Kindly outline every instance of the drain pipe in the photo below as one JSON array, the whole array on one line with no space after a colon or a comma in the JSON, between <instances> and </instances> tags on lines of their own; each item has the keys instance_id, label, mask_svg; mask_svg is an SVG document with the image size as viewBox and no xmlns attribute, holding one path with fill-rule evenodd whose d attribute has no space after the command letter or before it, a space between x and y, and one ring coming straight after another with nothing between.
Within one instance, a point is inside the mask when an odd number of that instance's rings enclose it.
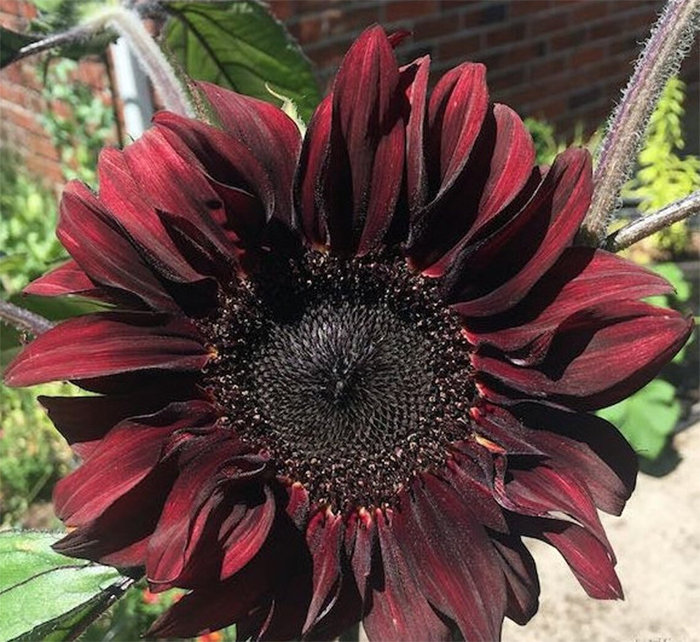
<instances>
[{"instance_id":1,"label":"drain pipe","mask_svg":"<svg viewBox=\"0 0 700 642\"><path fill-rule=\"evenodd\" d=\"M146 75L133 55L129 46L122 36L111 47L112 60L117 89L122 102L122 114L127 141L138 139L149 126L154 110L151 89Z\"/></svg>"}]
</instances>

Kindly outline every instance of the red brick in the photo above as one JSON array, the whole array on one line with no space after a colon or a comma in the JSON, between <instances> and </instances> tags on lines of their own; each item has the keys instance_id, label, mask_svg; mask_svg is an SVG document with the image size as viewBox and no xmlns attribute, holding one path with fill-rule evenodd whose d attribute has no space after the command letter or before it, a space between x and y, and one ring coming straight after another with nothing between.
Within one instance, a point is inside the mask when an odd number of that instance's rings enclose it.
<instances>
[{"instance_id":1,"label":"red brick","mask_svg":"<svg viewBox=\"0 0 700 642\"><path fill-rule=\"evenodd\" d=\"M559 4L558 0L516 0L510 3L510 16L515 17L536 14L546 11L553 7L555 5Z\"/></svg>"},{"instance_id":2,"label":"red brick","mask_svg":"<svg viewBox=\"0 0 700 642\"><path fill-rule=\"evenodd\" d=\"M553 13L549 12L540 16L533 16L528 20L530 34L533 36L538 36L560 31L569 27L569 20L570 12L560 10Z\"/></svg>"},{"instance_id":3,"label":"red brick","mask_svg":"<svg viewBox=\"0 0 700 642\"><path fill-rule=\"evenodd\" d=\"M449 41L443 42L439 42L436 53L436 58L442 61L451 60L455 58L465 59L470 56L478 53L481 49L481 40L479 34L471 33Z\"/></svg>"},{"instance_id":4,"label":"red brick","mask_svg":"<svg viewBox=\"0 0 700 642\"><path fill-rule=\"evenodd\" d=\"M595 44L591 45L586 45L574 48L570 55L570 62L573 67L577 68L592 64L603 59L607 52L607 47L603 44Z\"/></svg>"},{"instance_id":5,"label":"red brick","mask_svg":"<svg viewBox=\"0 0 700 642\"><path fill-rule=\"evenodd\" d=\"M460 21L460 15L452 13L451 15L427 18L421 19L414 24L414 40L418 42L454 33L459 29Z\"/></svg>"},{"instance_id":6,"label":"red brick","mask_svg":"<svg viewBox=\"0 0 700 642\"><path fill-rule=\"evenodd\" d=\"M438 0L387 0L383 6L384 12L384 20L388 23L401 20L416 18L429 15L438 14L440 9L440 5Z\"/></svg>"},{"instance_id":7,"label":"red brick","mask_svg":"<svg viewBox=\"0 0 700 642\"><path fill-rule=\"evenodd\" d=\"M490 48L522 41L525 35L525 22L508 22L505 26L494 29L485 34L485 47Z\"/></svg>"},{"instance_id":8,"label":"red brick","mask_svg":"<svg viewBox=\"0 0 700 642\"><path fill-rule=\"evenodd\" d=\"M571 24L580 26L586 23L601 19L608 15L609 3L598 0L585 0L574 3L576 4L572 8L570 16ZM618 2L621 0L615 0Z\"/></svg>"}]
</instances>

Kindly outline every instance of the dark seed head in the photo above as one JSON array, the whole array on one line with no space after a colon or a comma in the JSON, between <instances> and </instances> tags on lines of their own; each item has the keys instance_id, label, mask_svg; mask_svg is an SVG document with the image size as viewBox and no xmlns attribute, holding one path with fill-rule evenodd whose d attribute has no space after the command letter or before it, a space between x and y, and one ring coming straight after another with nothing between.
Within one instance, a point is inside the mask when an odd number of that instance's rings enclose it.
<instances>
[{"instance_id":1,"label":"dark seed head","mask_svg":"<svg viewBox=\"0 0 700 642\"><path fill-rule=\"evenodd\" d=\"M448 444L469 434L465 409L474 395L469 362L469 343L462 337L457 319L440 303L434 282L410 273L401 259L384 257L343 259L310 252L300 261L264 265L254 277L239 283L222 298L218 317L201 322L219 356L206 375L206 384L216 396L233 428L254 446L271 453L281 476L305 484L313 502L329 504L338 510L393 504L397 492L418 472L444 464Z\"/></svg>"}]
</instances>

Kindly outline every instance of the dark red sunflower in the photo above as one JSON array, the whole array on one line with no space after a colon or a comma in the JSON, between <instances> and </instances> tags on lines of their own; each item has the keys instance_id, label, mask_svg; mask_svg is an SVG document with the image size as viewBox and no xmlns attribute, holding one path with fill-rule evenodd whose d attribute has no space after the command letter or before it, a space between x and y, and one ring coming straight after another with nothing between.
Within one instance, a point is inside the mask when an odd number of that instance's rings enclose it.
<instances>
[{"instance_id":1,"label":"dark red sunflower","mask_svg":"<svg viewBox=\"0 0 700 642\"><path fill-rule=\"evenodd\" d=\"M595 509L619 514L635 483L636 455L610 424L586 412L616 402L645 384L683 344L692 326L687 319L639 300L670 289L664 280L614 255L572 244L591 196L590 158L586 150L567 150L548 168L536 167L532 141L518 116L506 106L489 103L482 65L467 63L445 74L428 95L428 58L399 68L391 48L398 40L374 26L354 43L304 136L283 112L265 103L205 84L200 87L214 109L215 125L160 112L151 130L123 151L104 150L99 163L99 194L72 182L63 195L58 235L74 259L28 287L31 293L50 296L76 294L102 301L109 309L62 323L34 340L8 369L5 380L16 387L65 378L98 395L42 399L51 417L85 463L57 485L54 504L71 531L56 547L62 552L119 566L143 566L153 592L176 586L190 590L150 631L159 636L193 636L236 622L239 637L328 639L361 620L371 640L446 639L457 629L466 640L497 640L504 616L523 624L536 612L539 589L535 565L521 538L536 537L558 548L587 592L596 599L621 597L614 556Z\"/></svg>"}]
</instances>

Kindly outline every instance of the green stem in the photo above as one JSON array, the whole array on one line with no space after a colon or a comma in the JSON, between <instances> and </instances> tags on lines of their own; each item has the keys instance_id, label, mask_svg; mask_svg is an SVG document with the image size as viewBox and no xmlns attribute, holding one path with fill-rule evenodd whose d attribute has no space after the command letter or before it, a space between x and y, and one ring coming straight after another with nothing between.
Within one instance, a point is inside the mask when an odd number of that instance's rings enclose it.
<instances>
[{"instance_id":1,"label":"green stem","mask_svg":"<svg viewBox=\"0 0 700 642\"><path fill-rule=\"evenodd\" d=\"M35 313L16 305L0 299L0 320L22 332L27 332L35 336L39 335L53 327L54 323L47 319Z\"/></svg>"},{"instance_id":2,"label":"green stem","mask_svg":"<svg viewBox=\"0 0 700 642\"><path fill-rule=\"evenodd\" d=\"M700 191L696 191L688 196L672 203L625 226L607 237L604 248L614 253L620 251L660 230L692 215L700 213Z\"/></svg>"},{"instance_id":3,"label":"green stem","mask_svg":"<svg viewBox=\"0 0 700 642\"><path fill-rule=\"evenodd\" d=\"M581 227L578 243L597 247L603 242L610 219L619 202L619 194L633 167L650 116L669 77L677 72L683 58L689 52L694 33L700 26L700 0L668 0L661 16L653 28L620 103L609 121L606 134L601 146L594 175L594 193L589 211Z\"/></svg>"},{"instance_id":4,"label":"green stem","mask_svg":"<svg viewBox=\"0 0 700 642\"><path fill-rule=\"evenodd\" d=\"M147 30L138 14L119 6L115 6L99 11L88 19L83 26L91 27L95 31L106 28L111 28L125 38L137 59L150 79L162 101L165 108L171 112L190 117L195 116L195 111L188 97L186 89L178 78L174 70L157 44Z\"/></svg>"}]
</instances>

